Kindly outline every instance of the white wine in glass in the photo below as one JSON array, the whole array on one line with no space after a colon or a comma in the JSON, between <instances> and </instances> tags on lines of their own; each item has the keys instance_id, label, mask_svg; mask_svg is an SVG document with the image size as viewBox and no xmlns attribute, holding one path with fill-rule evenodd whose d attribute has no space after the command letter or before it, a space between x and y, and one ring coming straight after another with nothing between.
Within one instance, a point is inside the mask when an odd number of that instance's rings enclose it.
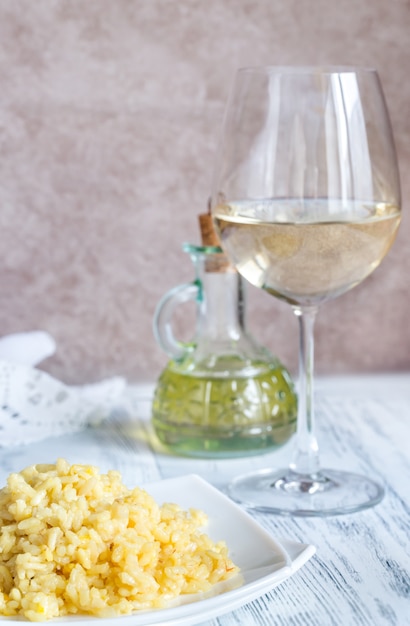
<instances>
[{"instance_id":1,"label":"white wine in glass","mask_svg":"<svg viewBox=\"0 0 410 626\"><path fill-rule=\"evenodd\" d=\"M268 469L236 478L228 487L230 495L247 506L282 514L319 516L352 512L372 506L383 498L383 488L373 479L346 471L321 469L314 419L313 366L313 338L314 322L319 305L344 293L361 282L376 269L392 245L400 223L400 185L394 143L387 109L377 71L368 68L310 67L255 67L238 70L228 101L216 163L211 203L215 223L224 249L241 274L252 284L289 303L298 318L300 327L298 424L293 457L287 469Z\"/></svg>"}]
</instances>

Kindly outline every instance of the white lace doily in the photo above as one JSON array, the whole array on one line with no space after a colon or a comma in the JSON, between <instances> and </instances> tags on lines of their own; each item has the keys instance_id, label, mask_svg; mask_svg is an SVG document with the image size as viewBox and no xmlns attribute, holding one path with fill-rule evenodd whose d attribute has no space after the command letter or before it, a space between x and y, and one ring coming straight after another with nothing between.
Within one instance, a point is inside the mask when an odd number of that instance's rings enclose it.
<instances>
[{"instance_id":1,"label":"white lace doily","mask_svg":"<svg viewBox=\"0 0 410 626\"><path fill-rule=\"evenodd\" d=\"M120 402L126 387L124 378L117 377L94 384L81 387L68 386L44 372L33 367L55 351L55 343L47 333L37 332L12 335L0 339L0 447L29 443L43 438L75 432L106 419L116 404Z\"/></svg>"}]
</instances>

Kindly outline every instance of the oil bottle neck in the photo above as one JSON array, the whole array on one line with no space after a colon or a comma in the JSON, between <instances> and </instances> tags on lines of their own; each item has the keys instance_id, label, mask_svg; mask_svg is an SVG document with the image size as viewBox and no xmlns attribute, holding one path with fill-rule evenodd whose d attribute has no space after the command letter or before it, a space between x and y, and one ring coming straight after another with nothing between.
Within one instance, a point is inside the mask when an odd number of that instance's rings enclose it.
<instances>
[{"instance_id":1,"label":"oil bottle neck","mask_svg":"<svg viewBox=\"0 0 410 626\"><path fill-rule=\"evenodd\" d=\"M245 330L245 322L246 308L244 284L240 275L235 271L216 272L205 271L201 278L201 293L199 301L198 332L200 337L215 340L238 340L240 336Z\"/></svg>"}]
</instances>

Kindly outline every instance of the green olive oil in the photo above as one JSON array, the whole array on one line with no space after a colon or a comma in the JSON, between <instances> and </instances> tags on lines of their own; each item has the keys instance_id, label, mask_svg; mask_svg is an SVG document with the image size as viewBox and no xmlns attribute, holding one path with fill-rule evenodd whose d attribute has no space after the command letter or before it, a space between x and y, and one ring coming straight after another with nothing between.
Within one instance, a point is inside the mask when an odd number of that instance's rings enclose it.
<instances>
[{"instance_id":1,"label":"green olive oil","mask_svg":"<svg viewBox=\"0 0 410 626\"><path fill-rule=\"evenodd\" d=\"M200 375L182 371L171 361L161 374L154 394L152 416L154 429L161 443L177 454L200 457L230 457L250 455L272 451L287 442L295 430L297 415L297 400L289 374L279 363L271 364L254 361L246 369L251 375L223 375L210 372Z\"/></svg>"}]
</instances>

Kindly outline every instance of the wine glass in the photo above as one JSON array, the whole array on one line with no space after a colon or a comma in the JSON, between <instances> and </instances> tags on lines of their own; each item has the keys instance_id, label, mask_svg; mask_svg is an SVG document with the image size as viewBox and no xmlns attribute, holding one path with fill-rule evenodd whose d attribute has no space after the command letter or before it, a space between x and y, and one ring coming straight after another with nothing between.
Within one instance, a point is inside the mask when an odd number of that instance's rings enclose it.
<instances>
[{"instance_id":1,"label":"wine glass","mask_svg":"<svg viewBox=\"0 0 410 626\"><path fill-rule=\"evenodd\" d=\"M300 332L299 353L298 423L293 456L289 468L263 470L236 478L227 488L231 497L247 506L268 512L291 515L320 516L352 512L372 506L383 498L383 489L376 481L350 472L320 468L318 443L315 432L313 383L314 347L313 333L316 314L321 304L342 294L360 283L379 265L393 243L400 221L400 185L393 138L386 106L377 71L365 68L323 67L256 67L238 69L228 101L216 163L211 202L213 218L225 252L241 274L252 284L289 303L298 319Z\"/></svg>"}]
</instances>

